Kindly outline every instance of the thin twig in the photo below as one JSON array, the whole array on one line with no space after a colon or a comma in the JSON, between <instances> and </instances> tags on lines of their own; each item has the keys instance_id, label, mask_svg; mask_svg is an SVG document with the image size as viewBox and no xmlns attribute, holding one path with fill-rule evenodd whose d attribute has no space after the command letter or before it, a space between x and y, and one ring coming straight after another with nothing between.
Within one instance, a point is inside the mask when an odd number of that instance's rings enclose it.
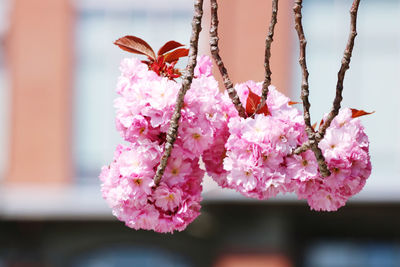
<instances>
[{"instance_id":1,"label":"thin twig","mask_svg":"<svg viewBox=\"0 0 400 267\"><path fill-rule=\"evenodd\" d=\"M307 141L300 146L298 146L295 150L294 148L293 154L300 154L310 149L311 147L311 141L309 140Z\"/></svg>"},{"instance_id":2,"label":"thin twig","mask_svg":"<svg viewBox=\"0 0 400 267\"><path fill-rule=\"evenodd\" d=\"M356 28L357 22L357 17L360 0L354 0L354 1L350 10L351 21L350 24L350 31L347 44L344 53L340 69L338 73L338 78L336 88L336 94L331 111L328 115L327 119L322 126L321 124L319 131L315 135L315 140L318 142L323 139L327 128L329 127L332 121L338 113L341 106L343 87L343 83L346 71L348 70L353 51L355 38L357 34ZM299 154L309 149L310 147L310 140L294 151L295 154Z\"/></svg>"},{"instance_id":3,"label":"thin twig","mask_svg":"<svg viewBox=\"0 0 400 267\"><path fill-rule=\"evenodd\" d=\"M354 1L350 10L351 21L350 24L350 31L347 44L344 53L341 63L340 69L338 73L338 78L336 88L336 93L332 108L326 120L317 133L316 138L320 140L324 137L326 130L330 125L332 121L337 115L341 106L343 87L343 83L346 71L349 69L353 50L354 46L355 37L357 36L356 23L357 25L357 17L360 0L354 0Z\"/></svg>"},{"instance_id":4,"label":"thin twig","mask_svg":"<svg viewBox=\"0 0 400 267\"><path fill-rule=\"evenodd\" d=\"M181 116L181 110L183 106L184 102L184 97L186 93L190 88L194 74L194 69L196 65L197 61L198 47L199 33L201 32L201 24L203 12L203 0L195 0L194 9L194 14L192 22L192 33L190 41L190 47L189 58L188 62L182 83L182 86L178 94L174 111L173 115L170 122L170 126L166 138L165 150L161 159L155 175L154 180L155 185L159 184L164 173L167 165L168 159L170 157L174 143L177 137L179 125L179 120Z\"/></svg>"},{"instance_id":5,"label":"thin twig","mask_svg":"<svg viewBox=\"0 0 400 267\"><path fill-rule=\"evenodd\" d=\"M270 22L268 35L267 35L265 43L265 56L264 61L265 75L262 87L262 93L260 102L257 107L253 114L255 114L265 105L268 95L268 88L271 84L271 76L272 74L270 66L271 49L271 45L273 41L274 32L275 26L277 22L278 4L278 0L273 0L272 3L272 9L271 18Z\"/></svg>"},{"instance_id":6,"label":"thin twig","mask_svg":"<svg viewBox=\"0 0 400 267\"><path fill-rule=\"evenodd\" d=\"M314 152L317 162L319 166L319 170L322 177L326 177L330 175L330 172L326 164L325 159L315 139L315 133L311 125L310 112L310 103L308 98L309 94L309 89L308 78L309 74L307 69L306 58L306 46L307 42L305 37L303 28L302 23L302 0L296 0L293 8L294 12L295 20L295 28L297 32L299 40L300 46L300 52L299 63L301 67L302 73L301 98L302 98L304 113L304 120L309 141L310 141L310 149Z\"/></svg>"},{"instance_id":7,"label":"thin twig","mask_svg":"<svg viewBox=\"0 0 400 267\"><path fill-rule=\"evenodd\" d=\"M211 0L211 16L210 39L210 47L211 53L217 65L222 76L224 85L233 104L241 117L246 118L246 114L245 110L235 89L232 82L229 77L227 70L219 54L219 50L218 43L219 39L218 34L218 23L219 25L218 16L218 7L217 0Z\"/></svg>"}]
</instances>

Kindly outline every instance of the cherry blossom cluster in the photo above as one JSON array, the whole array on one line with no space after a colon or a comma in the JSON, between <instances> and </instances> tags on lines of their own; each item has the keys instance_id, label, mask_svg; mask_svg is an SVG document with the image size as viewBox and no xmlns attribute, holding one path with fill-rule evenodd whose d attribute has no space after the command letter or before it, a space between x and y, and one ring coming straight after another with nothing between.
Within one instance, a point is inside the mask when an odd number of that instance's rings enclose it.
<instances>
[{"instance_id":1,"label":"cherry blossom cluster","mask_svg":"<svg viewBox=\"0 0 400 267\"><path fill-rule=\"evenodd\" d=\"M296 187L296 193L300 199L306 199L312 209L319 211L335 211L346 203L350 197L360 192L371 172L371 165L369 153L369 142L363 126L358 118L353 118L351 109L346 108L341 110L332 122L325 135L319 144L331 173L329 177L322 178L318 174L318 167L312 152L308 151L293 157L287 162L288 170L292 178L297 181Z\"/></svg>"},{"instance_id":2,"label":"cherry blossom cluster","mask_svg":"<svg viewBox=\"0 0 400 267\"><path fill-rule=\"evenodd\" d=\"M226 155L222 166L223 170L216 171L211 167L206 165L208 172L220 186L234 189L246 196L261 199L266 199L275 196L279 193L284 193L292 190L292 180L287 174L286 159L296 147L302 144L306 139L303 119L299 111L289 104L289 99L279 92L272 86L270 86L266 105L267 104L269 115L257 114L254 117L242 118L237 115L230 117L227 129L228 133L223 136L228 136L225 146L225 150L220 146L216 151L221 151L222 155ZM245 83L236 85L235 88L239 96L242 103L246 103L250 91L260 96L262 88L262 83L257 83L250 81Z\"/></svg>"},{"instance_id":3,"label":"cherry blossom cluster","mask_svg":"<svg viewBox=\"0 0 400 267\"><path fill-rule=\"evenodd\" d=\"M154 71L149 71L147 66L135 58L127 58L122 61L120 69L122 73L117 84L117 92L120 96L115 101L117 127L125 141L134 142L143 139L150 140L160 144L164 143L170 120L173 114L177 95L181 85L180 83L157 75ZM218 83L211 74L211 62L208 57L203 56L198 58L198 64L195 70L195 77L192 82L191 88L185 96L184 105L179 123L179 132L177 143L180 143L184 153L183 157L192 158L199 157L209 146L214 139L218 129L222 128L226 121L227 115L220 110L222 102L229 102L227 98L219 92Z\"/></svg>"},{"instance_id":4,"label":"cherry blossom cluster","mask_svg":"<svg viewBox=\"0 0 400 267\"><path fill-rule=\"evenodd\" d=\"M317 161L312 151L306 151L299 155L293 154L294 149L307 141L303 117L297 109L292 106L288 98L270 86L267 101L269 115L255 114L254 118L242 118L237 115L229 118L227 127L221 132L219 140L215 140L214 146L202 156L208 173L220 186L233 189L248 197L260 199L267 199L275 196L279 193L296 192L300 199L307 199L311 208L315 210L333 211L344 205L347 199L361 190L370 174L371 166L368 149L369 145L368 139L358 118L353 118L351 109L342 109L337 117L333 120L324 137L319 144L331 172L329 177L323 178L319 173ZM242 103L246 103L250 92L260 95L262 84L250 81L235 86Z\"/></svg>"},{"instance_id":5,"label":"cherry blossom cluster","mask_svg":"<svg viewBox=\"0 0 400 267\"><path fill-rule=\"evenodd\" d=\"M228 116L221 108L224 104L229 102L224 95L219 92L218 83L211 74L211 60L207 57L199 57L191 88L185 96L178 137L174 145L172 156L169 158L167 168L159 185L154 185L153 178L163 151L170 120L174 110L176 98L182 84L166 77L159 76L139 60L135 58L127 58L122 61L120 68L121 72L116 89L119 96L115 101L116 115L116 125L123 138L131 144L127 146L118 145L112 165L103 168L100 176L102 183L102 190L103 196L113 210L114 215L128 226L137 229L150 229L160 232L172 232L176 230L181 231L199 215L202 188L201 183L205 172L199 168L199 159L202 154L214 141L219 134L219 130L225 126Z\"/></svg>"}]
</instances>

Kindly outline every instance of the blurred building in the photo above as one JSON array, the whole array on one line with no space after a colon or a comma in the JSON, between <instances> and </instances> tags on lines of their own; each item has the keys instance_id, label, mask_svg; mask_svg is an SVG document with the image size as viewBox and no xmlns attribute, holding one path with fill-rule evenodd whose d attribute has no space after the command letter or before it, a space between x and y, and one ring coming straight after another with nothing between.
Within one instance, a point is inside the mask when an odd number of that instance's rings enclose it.
<instances>
[{"instance_id":1,"label":"blurred building","mask_svg":"<svg viewBox=\"0 0 400 267\"><path fill-rule=\"evenodd\" d=\"M306 203L289 195L266 201L249 200L232 191L219 189L214 182L206 177L202 214L186 231L169 235L129 229L111 216L111 211L101 197L98 176L101 166L110 162L116 144L122 141L115 129L113 103L119 60L129 55L111 45L114 40L127 34L139 36L156 48L168 40L189 43L192 1L182 0L112 0L0 0L0 266L213 266L217 267L256 266L288 267L293 266L316 267L400 267L400 137L400 122L398 102L400 95L400 0L361 0L358 25L358 35L350 69L345 79L344 106L377 111L374 115L364 118L363 122L370 137L373 172L363 191L336 213L319 213L310 211ZM308 59L313 120L317 121L330 107L334 94L337 73L348 33L350 0L306 0L304 4L304 26L308 41ZM252 0L220 1L221 52L234 82L263 79L264 41L269 21L270 1ZM292 1L281 1L272 59L273 83L294 100L300 98L300 71L297 63L298 51L291 15ZM201 42L202 53L208 53L207 27L210 13L206 7L205 21Z\"/></svg>"}]
</instances>

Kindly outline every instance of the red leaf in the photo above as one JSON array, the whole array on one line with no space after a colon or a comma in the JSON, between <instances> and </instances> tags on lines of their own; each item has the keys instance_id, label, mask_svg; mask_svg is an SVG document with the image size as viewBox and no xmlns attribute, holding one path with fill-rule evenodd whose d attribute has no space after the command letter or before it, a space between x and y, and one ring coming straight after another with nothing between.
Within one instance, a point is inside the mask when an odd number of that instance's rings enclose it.
<instances>
[{"instance_id":1,"label":"red leaf","mask_svg":"<svg viewBox=\"0 0 400 267\"><path fill-rule=\"evenodd\" d=\"M256 113L259 114L264 114L266 116L270 115L266 102L265 105Z\"/></svg>"},{"instance_id":2,"label":"red leaf","mask_svg":"<svg viewBox=\"0 0 400 267\"><path fill-rule=\"evenodd\" d=\"M141 62L149 66L149 64L150 66L152 62L148 60L142 60Z\"/></svg>"},{"instance_id":3,"label":"red leaf","mask_svg":"<svg viewBox=\"0 0 400 267\"><path fill-rule=\"evenodd\" d=\"M148 43L141 39L135 36L125 36L121 38L120 38L113 43L118 46L122 49L129 52L137 54L145 55L154 61L156 58L155 54L153 50Z\"/></svg>"},{"instance_id":4,"label":"red leaf","mask_svg":"<svg viewBox=\"0 0 400 267\"><path fill-rule=\"evenodd\" d=\"M175 62L179 60L179 58L183 57L188 56L189 50L189 49L184 48L180 48L168 53L164 56L165 60L166 63L170 63Z\"/></svg>"},{"instance_id":5,"label":"red leaf","mask_svg":"<svg viewBox=\"0 0 400 267\"><path fill-rule=\"evenodd\" d=\"M161 55L165 54L165 53L182 46L184 46L184 45L178 42L171 40L164 44L159 50L157 54L158 56Z\"/></svg>"},{"instance_id":6,"label":"red leaf","mask_svg":"<svg viewBox=\"0 0 400 267\"><path fill-rule=\"evenodd\" d=\"M371 112L367 112L363 110L351 109L352 113L352 118L361 117L359 116L369 115L375 113L375 111Z\"/></svg>"},{"instance_id":7,"label":"red leaf","mask_svg":"<svg viewBox=\"0 0 400 267\"><path fill-rule=\"evenodd\" d=\"M319 126L319 129L324 123L324 119L321 119Z\"/></svg>"},{"instance_id":8,"label":"red leaf","mask_svg":"<svg viewBox=\"0 0 400 267\"><path fill-rule=\"evenodd\" d=\"M288 105L292 105L299 104L302 102L298 102L290 101L289 100Z\"/></svg>"},{"instance_id":9,"label":"red leaf","mask_svg":"<svg viewBox=\"0 0 400 267\"><path fill-rule=\"evenodd\" d=\"M251 91L251 90L248 86L249 92L249 93L246 104L246 108L245 109L246 113L249 117L253 115L257 107L261 100L261 97ZM269 115L269 111L267 106L266 104L256 113L259 114Z\"/></svg>"},{"instance_id":10,"label":"red leaf","mask_svg":"<svg viewBox=\"0 0 400 267\"><path fill-rule=\"evenodd\" d=\"M317 124L317 122L315 122L312 126L312 128L314 131Z\"/></svg>"}]
</instances>

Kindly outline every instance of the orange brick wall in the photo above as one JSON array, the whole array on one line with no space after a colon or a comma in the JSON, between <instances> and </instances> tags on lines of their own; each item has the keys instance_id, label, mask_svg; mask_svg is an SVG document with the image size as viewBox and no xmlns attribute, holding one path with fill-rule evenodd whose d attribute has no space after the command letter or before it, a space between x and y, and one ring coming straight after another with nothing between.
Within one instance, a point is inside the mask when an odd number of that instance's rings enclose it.
<instances>
[{"instance_id":1,"label":"orange brick wall","mask_svg":"<svg viewBox=\"0 0 400 267\"><path fill-rule=\"evenodd\" d=\"M70 121L71 113L71 72L73 53L72 49L73 11L69 0L14 0L13 4L10 33L7 40L7 52L11 68L12 101L11 110L11 146L8 174L6 178L6 182L65 182L69 180L72 172L70 155L71 125Z\"/></svg>"}]
</instances>

